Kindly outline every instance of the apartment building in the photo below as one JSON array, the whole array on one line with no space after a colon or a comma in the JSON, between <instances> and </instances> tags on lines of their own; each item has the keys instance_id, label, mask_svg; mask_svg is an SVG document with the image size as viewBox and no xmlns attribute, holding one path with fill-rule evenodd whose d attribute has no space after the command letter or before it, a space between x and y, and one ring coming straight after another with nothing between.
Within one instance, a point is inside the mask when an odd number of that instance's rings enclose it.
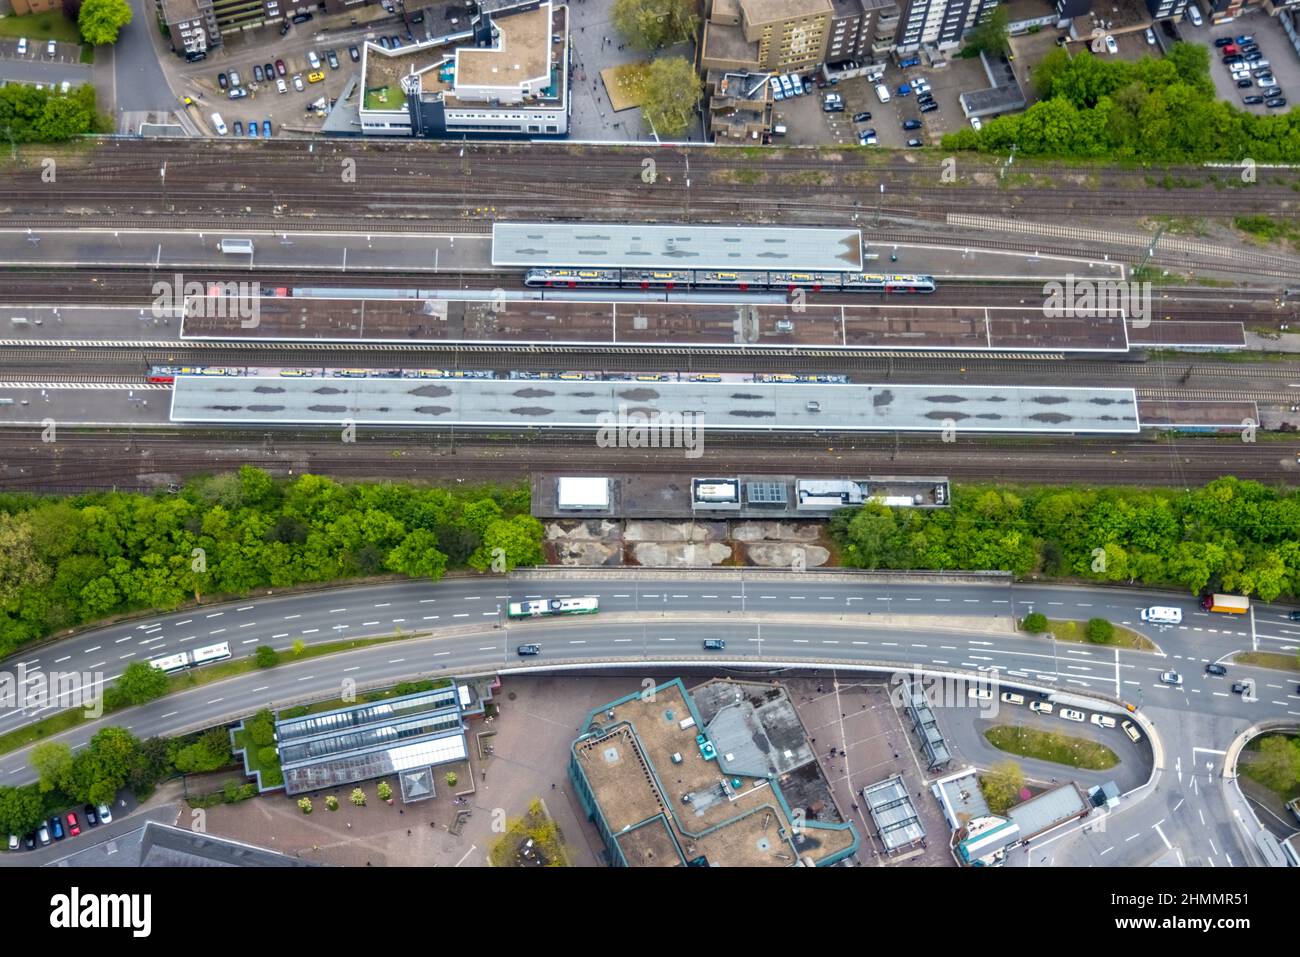
<instances>
[{"instance_id":1,"label":"apartment building","mask_svg":"<svg viewBox=\"0 0 1300 957\"><path fill-rule=\"evenodd\" d=\"M914 52L924 45L944 50L958 47L964 34L989 17L1000 0L900 0L903 6L896 48L901 53Z\"/></svg>"},{"instance_id":2,"label":"apartment building","mask_svg":"<svg viewBox=\"0 0 1300 957\"><path fill-rule=\"evenodd\" d=\"M176 53L181 56L197 54L220 46L222 35L280 21L300 8L286 8L287 0L188 0L154 0L160 21L166 26ZM314 10L314 4L303 5L302 10Z\"/></svg>"},{"instance_id":3,"label":"apartment building","mask_svg":"<svg viewBox=\"0 0 1300 957\"><path fill-rule=\"evenodd\" d=\"M793 72L810 70L824 63L835 5L832 0L714 0L704 26L700 67L705 74L712 69L745 69Z\"/></svg>"}]
</instances>

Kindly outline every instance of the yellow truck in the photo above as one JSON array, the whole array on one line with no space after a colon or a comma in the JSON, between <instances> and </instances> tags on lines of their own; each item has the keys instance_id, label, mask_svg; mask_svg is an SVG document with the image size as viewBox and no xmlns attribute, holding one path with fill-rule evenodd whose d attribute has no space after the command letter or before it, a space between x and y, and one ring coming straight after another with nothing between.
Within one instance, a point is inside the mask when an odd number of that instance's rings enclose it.
<instances>
[{"instance_id":1,"label":"yellow truck","mask_svg":"<svg viewBox=\"0 0 1300 957\"><path fill-rule=\"evenodd\" d=\"M1246 614L1250 607L1250 601L1246 597L1222 594L1211 594L1203 597L1201 601L1202 608L1211 612L1219 612L1233 614Z\"/></svg>"}]
</instances>

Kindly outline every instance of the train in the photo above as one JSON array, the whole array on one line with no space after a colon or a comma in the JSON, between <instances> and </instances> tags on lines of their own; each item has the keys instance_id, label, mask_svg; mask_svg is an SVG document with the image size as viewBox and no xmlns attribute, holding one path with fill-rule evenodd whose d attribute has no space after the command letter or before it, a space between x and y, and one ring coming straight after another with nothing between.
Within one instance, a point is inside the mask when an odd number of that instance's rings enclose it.
<instances>
[{"instance_id":1,"label":"train","mask_svg":"<svg viewBox=\"0 0 1300 957\"><path fill-rule=\"evenodd\" d=\"M534 268L525 271L524 284L530 287L676 289L725 289L771 291L790 291L802 289L818 292L934 293L936 288L934 277L927 275L892 275L846 272L738 271L698 270L588 269Z\"/></svg>"},{"instance_id":2,"label":"train","mask_svg":"<svg viewBox=\"0 0 1300 957\"><path fill-rule=\"evenodd\" d=\"M776 373L732 374L729 380L719 373L652 373L573 371L558 372L544 371L538 372L513 370L505 377L512 380L673 382L710 382L737 381L770 383L848 384L846 375L801 373ZM391 378L414 379L497 379L497 373L491 370L392 369L388 370L301 368L280 368L277 375L284 378ZM257 370L246 367L184 367L151 365L146 378L148 383L173 385L177 376L243 376L256 374Z\"/></svg>"}]
</instances>

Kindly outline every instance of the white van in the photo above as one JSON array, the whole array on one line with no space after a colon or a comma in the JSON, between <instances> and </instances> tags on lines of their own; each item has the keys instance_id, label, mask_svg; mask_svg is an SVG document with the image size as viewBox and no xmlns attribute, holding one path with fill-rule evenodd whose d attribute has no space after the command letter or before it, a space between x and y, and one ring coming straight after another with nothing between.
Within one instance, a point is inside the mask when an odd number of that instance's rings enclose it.
<instances>
[{"instance_id":1,"label":"white van","mask_svg":"<svg viewBox=\"0 0 1300 957\"><path fill-rule=\"evenodd\" d=\"M1125 734L1135 743L1141 739L1141 734L1132 722L1126 720L1122 722L1122 728Z\"/></svg>"},{"instance_id":2,"label":"white van","mask_svg":"<svg viewBox=\"0 0 1300 957\"><path fill-rule=\"evenodd\" d=\"M1003 692L1000 696L1000 700L1005 703L1016 705L1023 705L1025 701L1024 697L1020 694L1009 692Z\"/></svg>"},{"instance_id":3,"label":"white van","mask_svg":"<svg viewBox=\"0 0 1300 957\"><path fill-rule=\"evenodd\" d=\"M882 104L890 101L891 97L887 87L882 83L875 85L875 92L879 100Z\"/></svg>"},{"instance_id":4,"label":"white van","mask_svg":"<svg viewBox=\"0 0 1300 957\"><path fill-rule=\"evenodd\" d=\"M1142 610L1140 616L1143 621L1155 624L1180 624L1182 620L1182 612L1179 608L1163 606L1153 606Z\"/></svg>"},{"instance_id":5,"label":"white van","mask_svg":"<svg viewBox=\"0 0 1300 957\"><path fill-rule=\"evenodd\" d=\"M1116 727L1116 722L1114 718L1107 715L1099 714L1094 713L1091 717L1091 723L1103 728L1112 729Z\"/></svg>"},{"instance_id":6,"label":"white van","mask_svg":"<svg viewBox=\"0 0 1300 957\"><path fill-rule=\"evenodd\" d=\"M218 135L227 135L228 131L226 124L219 113L215 112L211 114L211 119L214 129Z\"/></svg>"}]
</instances>

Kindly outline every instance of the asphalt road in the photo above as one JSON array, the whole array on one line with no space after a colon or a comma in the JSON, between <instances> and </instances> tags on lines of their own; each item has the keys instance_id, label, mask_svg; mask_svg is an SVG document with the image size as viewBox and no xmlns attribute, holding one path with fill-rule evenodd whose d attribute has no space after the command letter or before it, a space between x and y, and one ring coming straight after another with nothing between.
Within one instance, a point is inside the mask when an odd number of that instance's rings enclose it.
<instances>
[{"instance_id":1,"label":"asphalt road","mask_svg":"<svg viewBox=\"0 0 1300 957\"><path fill-rule=\"evenodd\" d=\"M1201 612L1190 598L1122 590L984 583L895 583L840 574L746 573L532 572L514 576L384 584L281 597L256 598L111 626L42 647L5 663L6 670L72 671L88 673L90 683L116 678L127 664L227 640L238 658L264 644L283 650L299 639L307 643L435 629L431 637L294 663L196 688L73 730L60 738L79 747L104 723L123 724L139 736L174 733L274 705L339 693L345 682L380 683L411 675L562 666L584 671L603 663L717 668L726 664L873 666L984 673L997 669L1001 681L1056 689L1058 695L1097 694L1137 704L1157 728L1164 746L1163 774L1155 788L1115 815L1141 836L1103 858L1094 841L1059 847L1053 863L1077 863L1091 855L1104 864L1147 863L1175 838L1185 861L1242 863L1241 831L1220 793L1215 762L1235 735L1261 717L1300 717L1297 676L1234 664L1227 679L1204 675L1204 664L1250 648L1292 653L1300 642L1300 628L1285 619L1285 609L1260 605L1245 619ZM1104 617L1143 631L1138 609L1155 602L1184 608L1184 625L1149 632L1164 656L1026 637L1011 632L1011 619L1035 610L1060 618ZM508 600L598 595L601 615L553 621L507 621L502 614ZM0 782L14 785L33 779L26 749L0 758ZM27 708L0 716L0 733L40 717ZM1249 676L1257 683L1255 696L1232 695L1229 683ZM541 643L541 657L519 658L514 649L524 641ZM1184 674L1179 689L1160 684L1159 674L1170 667ZM726 638L726 653L704 652L703 637ZM1185 830L1176 830L1166 818L1175 813L1188 817ZM1208 813L1213 829L1201 828L1192 811Z\"/></svg>"}]
</instances>

